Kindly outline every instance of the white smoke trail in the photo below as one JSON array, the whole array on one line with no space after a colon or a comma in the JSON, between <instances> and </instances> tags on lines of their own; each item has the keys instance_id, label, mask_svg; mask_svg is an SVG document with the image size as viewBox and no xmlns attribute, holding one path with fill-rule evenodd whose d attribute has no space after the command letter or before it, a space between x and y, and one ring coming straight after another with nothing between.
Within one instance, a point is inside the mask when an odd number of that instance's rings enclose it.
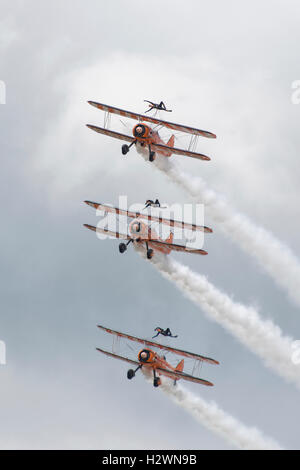
<instances>
[{"instance_id":1,"label":"white smoke trail","mask_svg":"<svg viewBox=\"0 0 300 470\"><path fill-rule=\"evenodd\" d=\"M197 202L205 204L210 214L228 236L238 243L245 252L255 258L263 269L274 279L278 286L283 287L287 292L290 298L300 305L300 265L299 261L289 248L277 239L270 233L261 227L256 226L250 219L232 209L222 196L209 189L204 181L198 177L194 177L183 172L176 162L171 162L166 158L155 158L156 166L170 178L187 191Z\"/></svg>"},{"instance_id":2,"label":"white smoke trail","mask_svg":"<svg viewBox=\"0 0 300 470\"><path fill-rule=\"evenodd\" d=\"M248 307L235 302L227 295L216 288L202 275L196 274L187 267L182 265L169 257L163 256L156 254L151 262L167 279L172 281L180 290L198 306L202 308L210 318L219 323L230 332L243 344L260 357L266 365L275 371L282 377L296 384L300 389L300 368L292 362L292 339L282 335L281 329L270 320L265 320L261 319L257 311L252 307Z\"/></svg>"},{"instance_id":3,"label":"white smoke trail","mask_svg":"<svg viewBox=\"0 0 300 470\"><path fill-rule=\"evenodd\" d=\"M194 395L184 388L178 385L175 386L165 381L161 384L161 388L167 395L171 397L174 402L185 409L202 424L210 430L224 438L228 442L241 449L246 450L283 450L276 442L262 434L258 429L251 427L247 427L238 420L225 412L221 409L214 402L208 403L201 398Z\"/></svg>"}]
</instances>

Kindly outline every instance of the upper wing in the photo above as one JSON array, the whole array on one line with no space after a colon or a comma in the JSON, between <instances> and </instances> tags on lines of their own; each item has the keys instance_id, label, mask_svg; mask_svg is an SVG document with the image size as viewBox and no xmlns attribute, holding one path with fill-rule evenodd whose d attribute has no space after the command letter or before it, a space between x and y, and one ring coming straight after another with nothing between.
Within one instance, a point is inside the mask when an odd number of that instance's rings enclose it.
<instances>
[{"instance_id":1,"label":"upper wing","mask_svg":"<svg viewBox=\"0 0 300 470\"><path fill-rule=\"evenodd\" d=\"M165 145L157 144L151 144L151 148L157 150L158 152L161 151L169 151L173 153L174 154L187 156L198 159L206 161L210 161L211 160L208 156L187 150L179 149L174 147L170 147Z\"/></svg>"},{"instance_id":2,"label":"upper wing","mask_svg":"<svg viewBox=\"0 0 300 470\"><path fill-rule=\"evenodd\" d=\"M95 227L88 224L84 224L84 228L85 227L95 232L106 234L114 238L121 239L126 239L128 240L132 238L129 235L111 231L105 228Z\"/></svg>"},{"instance_id":3,"label":"upper wing","mask_svg":"<svg viewBox=\"0 0 300 470\"><path fill-rule=\"evenodd\" d=\"M193 376L182 372L174 372L167 369L157 368L156 370L161 374L171 378L174 378L175 380L182 379L192 382L197 383L208 386L213 386L214 384L206 380L199 378Z\"/></svg>"},{"instance_id":4,"label":"upper wing","mask_svg":"<svg viewBox=\"0 0 300 470\"><path fill-rule=\"evenodd\" d=\"M174 251L191 253L196 254L205 255L209 254L205 251L206 250L189 248L182 245L171 243L166 242L159 240L151 240L153 239L149 240L149 244L150 244L155 247L155 245L159 248L163 246L165 246L169 248Z\"/></svg>"},{"instance_id":5,"label":"upper wing","mask_svg":"<svg viewBox=\"0 0 300 470\"><path fill-rule=\"evenodd\" d=\"M194 231L201 231L209 233L213 233L211 228L204 226L198 226L194 224L191 224L171 219L168 219L151 215L143 214L139 212L135 212L121 209L102 204L89 201L83 201L88 205L98 210L102 210L106 212L110 212L114 213L118 215L124 215L131 218L139 218L152 221L158 222L172 227L176 227L184 229L188 229Z\"/></svg>"},{"instance_id":6,"label":"upper wing","mask_svg":"<svg viewBox=\"0 0 300 470\"><path fill-rule=\"evenodd\" d=\"M107 112L123 116L128 118L150 122L155 124L159 124L170 129L187 133L195 135L200 135L204 137L211 138L216 138L216 135L210 132L191 127L169 122L152 117L124 110L111 106L99 103L92 101L88 101L89 104L97 108Z\"/></svg>"},{"instance_id":7,"label":"upper wing","mask_svg":"<svg viewBox=\"0 0 300 470\"><path fill-rule=\"evenodd\" d=\"M107 129L87 124L87 127L96 132L116 138L124 141L131 142L135 140L133 137L125 135L125 134L118 133Z\"/></svg>"},{"instance_id":8,"label":"upper wing","mask_svg":"<svg viewBox=\"0 0 300 470\"><path fill-rule=\"evenodd\" d=\"M108 356L125 361L138 366L139 364L139 362L135 361L123 356L120 356L116 354L109 352L105 350L99 349L101 348L96 348L96 350Z\"/></svg>"},{"instance_id":9,"label":"upper wing","mask_svg":"<svg viewBox=\"0 0 300 470\"><path fill-rule=\"evenodd\" d=\"M155 347L161 349L172 352L179 355L201 361L207 362L211 364L219 364L219 362L211 358L206 357L201 355L178 349L163 345L155 342L140 338L120 332L104 327L100 325L97 325L99 329L101 329L111 334L116 335L120 337L126 338L132 341L149 346Z\"/></svg>"}]
</instances>

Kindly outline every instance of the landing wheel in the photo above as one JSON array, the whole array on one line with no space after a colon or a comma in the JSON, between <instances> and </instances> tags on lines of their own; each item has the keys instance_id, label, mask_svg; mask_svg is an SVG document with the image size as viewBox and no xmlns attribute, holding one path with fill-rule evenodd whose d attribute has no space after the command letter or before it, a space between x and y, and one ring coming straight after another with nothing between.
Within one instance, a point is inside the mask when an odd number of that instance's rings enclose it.
<instances>
[{"instance_id":1,"label":"landing wheel","mask_svg":"<svg viewBox=\"0 0 300 470\"><path fill-rule=\"evenodd\" d=\"M127 377L130 381L135 375L135 371L133 369L130 369L130 371L129 369L127 373Z\"/></svg>"},{"instance_id":2,"label":"landing wheel","mask_svg":"<svg viewBox=\"0 0 300 470\"><path fill-rule=\"evenodd\" d=\"M160 386L161 384L161 379L159 377L155 377L153 382L153 386L156 387Z\"/></svg>"},{"instance_id":3,"label":"landing wheel","mask_svg":"<svg viewBox=\"0 0 300 470\"><path fill-rule=\"evenodd\" d=\"M124 243L120 243L119 246L119 251L120 253L124 253L127 249L127 247Z\"/></svg>"},{"instance_id":4,"label":"landing wheel","mask_svg":"<svg viewBox=\"0 0 300 470\"><path fill-rule=\"evenodd\" d=\"M127 144L123 144L125 145L122 145L122 154L125 155L129 152L129 146Z\"/></svg>"},{"instance_id":5,"label":"landing wheel","mask_svg":"<svg viewBox=\"0 0 300 470\"><path fill-rule=\"evenodd\" d=\"M151 151L149 155L149 161L152 162L154 161L155 157L155 152Z\"/></svg>"},{"instance_id":6,"label":"landing wheel","mask_svg":"<svg viewBox=\"0 0 300 470\"><path fill-rule=\"evenodd\" d=\"M148 249L147 252L147 259L150 259L148 260L152 259L153 255L153 249Z\"/></svg>"}]
</instances>

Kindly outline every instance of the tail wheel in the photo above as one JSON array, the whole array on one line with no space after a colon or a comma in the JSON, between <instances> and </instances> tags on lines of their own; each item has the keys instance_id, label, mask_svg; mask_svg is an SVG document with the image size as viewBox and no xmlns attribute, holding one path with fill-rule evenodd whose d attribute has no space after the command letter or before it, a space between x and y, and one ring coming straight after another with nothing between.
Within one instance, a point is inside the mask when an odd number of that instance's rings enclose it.
<instances>
[{"instance_id":1,"label":"tail wheel","mask_svg":"<svg viewBox=\"0 0 300 470\"><path fill-rule=\"evenodd\" d=\"M135 375L135 373L133 369L129 369L131 370L128 370L127 375L127 377L130 381Z\"/></svg>"},{"instance_id":2,"label":"tail wheel","mask_svg":"<svg viewBox=\"0 0 300 470\"><path fill-rule=\"evenodd\" d=\"M159 377L155 377L153 382L153 386L155 387L159 387L161 384L161 379Z\"/></svg>"},{"instance_id":3,"label":"tail wheel","mask_svg":"<svg viewBox=\"0 0 300 470\"><path fill-rule=\"evenodd\" d=\"M126 245L124 243L120 243L119 246L119 251L120 253L124 253L127 249Z\"/></svg>"},{"instance_id":4,"label":"tail wheel","mask_svg":"<svg viewBox=\"0 0 300 470\"><path fill-rule=\"evenodd\" d=\"M153 255L153 249L148 249L147 252L147 259L150 259L148 260L152 259Z\"/></svg>"},{"instance_id":5,"label":"tail wheel","mask_svg":"<svg viewBox=\"0 0 300 470\"><path fill-rule=\"evenodd\" d=\"M122 145L122 154L125 155L129 152L129 146L127 144L123 144L125 145Z\"/></svg>"}]
</instances>

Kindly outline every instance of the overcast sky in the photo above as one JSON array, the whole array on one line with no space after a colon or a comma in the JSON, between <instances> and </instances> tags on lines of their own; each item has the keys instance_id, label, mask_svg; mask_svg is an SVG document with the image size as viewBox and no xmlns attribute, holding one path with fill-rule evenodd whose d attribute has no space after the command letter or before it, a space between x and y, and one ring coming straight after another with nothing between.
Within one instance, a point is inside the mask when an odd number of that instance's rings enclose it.
<instances>
[{"instance_id":1,"label":"overcast sky","mask_svg":"<svg viewBox=\"0 0 300 470\"><path fill-rule=\"evenodd\" d=\"M158 197L163 203L190 202L188 196L132 150L125 158L120 154L121 143L90 131L84 124L103 125L103 113L85 103L93 100L140 112L145 110L143 100L166 101L174 121L215 132L218 140L200 139L197 150L211 156L211 162L192 161L175 156L189 173L203 177L210 187L222 193L233 206L276 235L298 254L300 250L299 229L299 190L300 106L291 104L292 82L299 79L300 7L298 1L198 1L106 2L97 0L10 1L0 0L0 79L6 83L6 104L1 104L1 153L0 192L2 201L0 338L7 346L7 366L0 366L0 448L161 448L224 449L231 448L139 376L131 382L126 379L127 365L96 353L95 346L109 348L109 338L97 331L97 323L144 337L151 337L156 326L169 327L178 335L176 346L219 359L220 367L203 367L202 376L216 383L214 389L193 385L188 388L208 401L213 400L247 425L256 426L287 448L299 448L299 392L263 366L262 362L219 326L211 321L132 249L120 257L117 240L100 241L81 224L98 222L93 210L82 203L86 199L116 204L120 195L127 195L131 204ZM218 229L205 211L205 223L213 228L215 233L204 240L209 256L174 255L238 301L258 306L263 317L273 319L286 333L300 340L299 310L259 267ZM117 117L111 122L123 129Z\"/></svg>"}]
</instances>

